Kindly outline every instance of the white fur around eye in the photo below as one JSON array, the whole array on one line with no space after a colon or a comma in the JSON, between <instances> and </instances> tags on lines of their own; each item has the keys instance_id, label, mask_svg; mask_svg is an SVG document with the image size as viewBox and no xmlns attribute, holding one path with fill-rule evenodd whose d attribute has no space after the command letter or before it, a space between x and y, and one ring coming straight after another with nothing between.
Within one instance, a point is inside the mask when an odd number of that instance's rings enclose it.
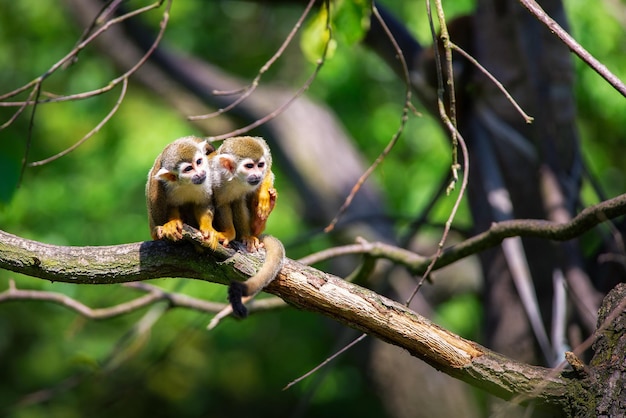
<instances>
[{"instance_id":1,"label":"white fur around eye","mask_svg":"<svg viewBox=\"0 0 626 418\"><path fill-rule=\"evenodd\" d=\"M189 163L181 163L179 167L179 174L185 174L190 172L193 171L193 165Z\"/></svg>"}]
</instances>

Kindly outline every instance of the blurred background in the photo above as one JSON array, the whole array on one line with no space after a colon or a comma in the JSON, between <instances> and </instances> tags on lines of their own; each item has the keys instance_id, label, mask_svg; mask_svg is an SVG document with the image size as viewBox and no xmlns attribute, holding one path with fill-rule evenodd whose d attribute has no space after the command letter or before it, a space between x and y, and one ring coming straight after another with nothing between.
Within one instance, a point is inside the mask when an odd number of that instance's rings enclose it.
<instances>
[{"instance_id":1,"label":"blurred background","mask_svg":"<svg viewBox=\"0 0 626 418\"><path fill-rule=\"evenodd\" d=\"M454 416L483 416L487 410L484 394L434 371L399 350L387 351L383 344L369 340L354 347L313 376L284 392L282 387L314 367L358 335L326 318L288 307L240 321L226 319L213 332L205 330L210 314L163 307L150 329L137 331L154 307L104 321L89 320L68 309L47 302L21 301L0 304L0 414L13 417L263 416ZM266 137L275 152L276 186L280 196L266 231L282 240L291 259L361 237L403 244L425 255L433 254L457 192L434 199L442 184L447 184L451 158L449 141L437 122L417 99L399 142L374 174L334 234L323 233L359 175L375 160L400 126L406 86L381 58L339 30L331 55L302 99L268 126L251 132ZM17 187L31 127L27 161L38 161L65 150L97 125L119 99L119 88L89 99L38 106L32 128L29 123L31 108L0 133L0 229L18 236L50 244L78 246L116 245L149 239L144 192L146 176L156 156L168 142L185 135L217 135L248 124L289 98L313 72L314 64L305 56L317 53L311 38L315 19L321 19L315 7L304 29L264 76L256 100L243 110L193 124L185 117L214 110L220 103L200 103L180 86L169 86L150 73L131 78L125 99L114 117L77 150L47 165L26 168ZM248 83L282 43L305 7L287 2L174 1L162 45L183 57L196 57L185 67L203 75L198 62L211 63L218 89ZM53 2L0 0L0 94L16 89L44 73L73 48L86 25L82 8L70 0ZM582 154L592 174L609 198L624 192L625 183L626 100L576 58L574 87ZM441 271L412 307L455 333L483 343L482 275L476 259L469 259ZM626 2L609 0L593 3L569 0L564 2L574 37L621 79L626 81ZM106 43L87 47L71 67L55 73L43 84L43 92L62 96L100 88L129 68L111 54ZM138 297L137 291L117 285L85 286L48 282L0 270L0 292L14 279L18 288L60 292L94 308L111 306ZM423 46L432 44L423 1L388 0L383 3ZM210 301L226 301L224 286L183 279L159 279L150 283ZM412 287L409 277L393 278L396 270L382 262L376 279L364 286L401 293ZM466 201L456 217L449 243L465 238L474 225ZM356 257L315 266L343 276L359 265ZM299 128L319 137L321 149L313 152L294 141L289 148L290 132L301 139ZM444 4L448 19L474 10L475 2L463 0ZM162 7L140 17L147 33L157 33ZM587 205L600 201L587 180L582 187L582 202ZM403 372L416 368L428 381L401 383ZM437 400L439 395L456 398L456 405L424 404L421 396ZM411 234L413 222L434 202L417 235ZM8 121L17 108L0 106L1 123ZM288 157L299 151L307 153L301 161ZM329 180L321 174L338 173ZM132 1L128 8L144 3Z\"/></svg>"}]
</instances>

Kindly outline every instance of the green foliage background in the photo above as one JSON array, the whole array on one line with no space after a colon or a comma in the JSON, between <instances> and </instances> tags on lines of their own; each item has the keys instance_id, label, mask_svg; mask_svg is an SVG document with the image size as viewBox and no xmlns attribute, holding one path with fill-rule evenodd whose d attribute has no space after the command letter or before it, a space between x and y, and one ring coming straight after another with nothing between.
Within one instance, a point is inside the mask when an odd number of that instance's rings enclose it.
<instances>
[{"instance_id":1,"label":"green foliage background","mask_svg":"<svg viewBox=\"0 0 626 418\"><path fill-rule=\"evenodd\" d=\"M211 333L204 330L210 316L178 309L165 313L151 330L137 339L133 330L149 309L111 320L89 321L59 306L38 302L0 303L0 413L15 417L149 416L286 416L308 402L307 417L331 413L381 417L382 409L367 382L367 371L355 367L365 348L353 349L324 371L320 385L312 378L283 393L280 388L331 355L342 329L328 320L289 308L238 322L227 320ZM166 143L182 135L201 134L154 95L131 83L128 95L115 117L96 135L76 151L46 166L25 169L20 187L16 189L29 130L30 109L0 135L0 228L13 234L51 244L74 245L109 245L149 239L144 198L145 177L154 159ZM302 9L294 6L263 7L252 3L176 1L164 42L206 59L240 76L252 78L282 41ZM375 55L357 45L351 30L336 27L337 47L308 94L334 108L368 161L373 161L399 125L405 87ZM39 76L72 48L81 31L59 2L0 0L0 92L7 92ZM385 192L389 212L401 220L416 215L429 198L450 163L448 144L433 119L412 116L400 143L373 178ZM577 60L579 120L586 160L610 196L624 192L624 147L626 132L626 100ZM94 127L116 102L118 89L108 94L83 101L41 106L37 109L27 161L40 160L65 149ZM625 6L618 2L589 3L581 0L566 1L574 36L622 79L626 80ZM88 48L75 65L50 77L43 90L56 94L75 93L104 86L119 73L110 63ZM62 292L92 307L107 307L138 296L134 291L118 286L76 286L46 282L0 270L0 291L13 279L19 288ZM277 186L282 196L267 229L285 242L290 257L322 247L328 242L321 236L305 247L288 246L310 232L288 200L296 192L278 169ZM262 81L299 86L313 68L295 43ZM475 296L461 296L438 312L438 320L470 337L475 336L476 323L464 319L480 315ZM421 41L429 43L424 6L421 1L386 1L407 23ZM226 291L220 286L180 279L155 281L161 286L211 300L224 301ZM470 0L446 5L449 17L472 9ZM451 202L443 201L433 222L444 220ZM0 107L1 123L8 120L16 108ZM456 221L466 227L470 220L464 211ZM597 200L587 187L585 195L589 204ZM148 19L158 23L158 11Z\"/></svg>"}]
</instances>

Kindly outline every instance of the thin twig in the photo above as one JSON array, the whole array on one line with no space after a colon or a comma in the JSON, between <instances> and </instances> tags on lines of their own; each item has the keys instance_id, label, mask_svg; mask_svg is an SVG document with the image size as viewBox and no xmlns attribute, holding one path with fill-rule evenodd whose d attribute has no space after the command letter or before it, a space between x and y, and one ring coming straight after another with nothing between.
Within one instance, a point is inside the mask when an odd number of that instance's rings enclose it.
<instances>
[{"instance_id":1,"label":"thin twig","mask_svg":"<svg viewBox=\"0 0 626 418\"><path fill-rule=\"evenodd\" d=\"M55 303L75 311L86 318L97 320L110 318L123 315L154 303L159 300L167 299L163 293L152 292L139 298L107 308L93 309L64 294L54 292L33 290L27 290L17 289L13 280L9 281L9 288L0 294L0 303L8 301L22 300L41 301L45 301Z\"/></svg>"},{"instance_id":2,"label":"thin twig","mask_svg":"<svg viewBox=\"0 0 626 418\"><path fill-rule=\"evenodd\" d=\"M452 182L448 188L448 192L453 188L458 178L457 170L461 167L457 159L457 149L460 145L463 156L464 170L461 188L445 225L443 233L436 252L426 270L418 282L409 298L405 302L406 306L409 305L425 281L429 276L435 265L443 253L444 245L461 202L467 188L469 176L469 155L466 143L464 139L457 129L456 125L456 121L451 119L446 112L445 106L443 100L443 76L436 45L436 38L434 38L435 44L435 60L437 64L438 92L438 97L437 101L440 118L449 131L452 138L453 146L453 161L452 168L453 178ZM442 28L442 37L446 51L446 57L448 64L448 82L451 94L450 100L451 114L455 114L452 109L454 106L454 89L450 47L447 43L448 36L445 27L445 18L440 0L436 0L439 21ZM426 4L432 35L434 36L434 26L432 22L430 7L430 1L427 0Z\"/></svg>"},{"instance_id":3,"label":"thin twig","mask_svg":"<svg viewBox=\"0 0 626 418\"><path fill-rule=\"evenodd\" d=\"M100 123L81 139L66 149L46 159L29 163L28 166L32 167L44 165L68 154L77 148L99 131L112 117L116 113L124 99L127 91L128 82L128 78L124 78L122 84L120 95L114 106L111 110L100 122Z\"/></svg>"},{"instance_id":4,"label":"thin twig","mask_svg":"<svg viewBox=\"0 0 626 418\"><path fill-rule=\"evenodd\" d=\"M330 44L332 40L332 29L330 21L330 12L329 10L326 23L326 28L329 34L320 58L317 62L314 71L300 88L295 92L293 96L280 106L262 118L258 119L246 126L221 135L208 137L207 140L212 142L243 134L248 132L255 128L264 124L275 118L284 112L292 103L306 92L318 75L326 61Z\"/></svg>"},{"instance_id":5,"label":"thin twig","mask_svg":"<svg viewBox=\"0 0 626 418\"><path fill-rule=\"evenodd\" d=\"M395 38L382 18L374 4L372 4L372 13L378 21L392 44L396 53L397 58L400 61L406 88L405 93L405 99L402 112L400 124L398 128L385 148L370 167L366 171L357 181L335 217L324 230L327 233L333 230L340 218L349 207L356 194L375 169L380 165L391 151L399 139L404 130L408 117L409 110L411 109L411 88L410 77L407 64L402 51Z\"/></svg>"},{"instance_id":6,"label":"thin twig","mask_svg":"<svg viewBox=\"0 0 626 418\"><path fill-rule=\"evenodd\" d=\"M445 225L444 231L436 252L431 262L419 281L410 297L406 302L407 306L408 306L425 281L429 276L435 265L443 253L444 245L461 202L467 188L469 176L469 153L465 141L457 130L456 134L463 156L465 163L461 188ZM455 129L448 120L445 124L449 125L449 129Z\"/></svg>"},{"instance_id":7,"label":"thin twig","mask_svg":"<svg viewBox=\"0 0 626 418\"><path fill-rule=\"evenodd\" d=\"M130 313L154 304L160 301L167 301L172 308L177 307L195 310L206 313L217 313L225 309L229 304L206 301L179 293L168 292L160 288L146 283L134 282L123 284L127 287L148 293L136 299L107 308L92 308L62 293L46 291L17 289L14 280L10 280L8 289L0 293L0 303L11 301L23 300L52 302L72 310L87 318L95 320L108 319ZM276 309L287 306L281 298L274 297L256 300L248 305L251 313Z\"/></svg>"},{"instance_id":8,"label":"thin twig","mask_svg":"<svg viewBox=\"0 0 626 418\"><path fill-rule=\"evenodd\" d=\"M271 297L260 299L255 296L253 297L247 296L242 298L242 303L246 305L247 309L251 313L259 311L273 310L287 307L288 305L285 301L277 297ZM207 326L207 330L213 330L222 320L233 312L231 304L228 304L220 310L211 320Z\"/></svg>"},{"instance_id":9,"label":"thin twig","mask_svg":"<svg viewBox=\"0 0 626 418\"><path fill-rule=\"evenodd\" d=\"M433 46L434 60L436 69L437 81L437 95L440 117L445 124L445 119L449 119L445 112L445 106L443 106L443 96L445 92L443 80L443 71L439 48L439 43L437 39L437 35L432 17L432 12L430 0L427 0L425 4ZM451 133L452 145L452 163L451 165L452 179L447 188L445 193L449 194L454 188L458 179L458 145L456 135L456 120L452 120L453 132ZM450 64L447 69L448 73L447 79L449 83L449 88L451 91L450 109L452 110L454 106L454 95L453 70ZM441 37L444 41L449 38L445 24L445 16L443 16L443 9L438 18L439 19L442 33ZM444 37L444 30L446 34Z\"/></svg>"},{"instance_id":10,"label":"thin twig","mask_svg":"<svg viewBox=\"0 0 626 418\"><path fill-rule=\"evenodd\" d=\"M444 48L446 67L446 73L447 77L446 82L448 89L449 103L449 118L452 125L455 129L451 132L452 152L452 167L454 179L455 181L458 177L456 170L459 166L458 159L458 145L456 133L457 128L456 107L456 96L454 78L454 73L452 59L452 49L450 43L450 36L448 32L445 16L441 0L435 0L436 9L440 28L440 36ZM432 38L436 47L438 44L435 38ZM444 74L438 77L440 84ZM439 99L443 100L442 94Z\"/></svg>"},{"instance_id":11,"label":"thin twig","mask_svg":"<svg viewBox=\"0 0 626 418\"><path fill-rule=\"evenodd\" d=\"M504 95L524 119L526 123L533 123L534 118L525 113L515 100L509 93L499 80L495 77L483 66L472 56L469 54L459 46L452 42L449 42L450 47L452 48L464 57L480 70L481 72L489 78Z\"/></svg>"},{"instance_id":12,"label":"thin twig","mask_svg":"<svg viewBox=\"0 0 626 418\"><path fill-rule=\"evenodd\" d=\"M26 166L40 166L55 160L71 152L77 148L101 129L112 117L116 113L124 99L127 90L128 78L142 66L153 52L160 42L162 38L169 19L169 14L173 0L168 0L163 15L160 25L160 29L155 40L149 49L133 67L120 76L113 80L105 87L87 92L71 95L62 96L39 101L40 90L44 79L58 69L61 63L67 62L72 57L73 57L92 40L110 26L113 21L121 22L124 17L136 15L138 11L144 12L150 10L156 5L161 6L162 0L150 6L145 7L136 11L128 13L118 18L107 22L104 26L75 47L68 55L58 62L42 76L35 80L35 96L31 102L31 97L20 105L32 104L33 108L26 149L23 160L21 178ZM28 152L30 147L35 110L38 104L83 99L107 92L122 82L122 89L119 97L113 108L105 118L93 129L88 134L71 146L63 151L49 158L27 164ZM4 123L3 128L11 124L9 123ZM0 105L7 105L6 101ZM11 118L10 122L16 119Z\"/></svg>"},{"instance_id":13,"label":"thin twig","mask_svg":"<svg viewBox=\"0 0 626 418\"><path fill-rule=\"evenodd\" d=\"M311 370L300 377L294 380L288 384L282 389L283 391L287 390L293 386L316 372L327 364L346 351L364 339L368 335L364 333L335 353L317 366Z\"/></svg>"},{"instance_id":14,"label":"thin twig","mask_svg":"<svg viewBox=\"0 0 626 418\"><path fill-rule=\"evenodd\" d=\"M106 21L107 16L112 13L118 8L122 0L107 0L102 6L87 28L83 32L77 41L76 45L78 45L84 41L94 30L97 26L102 24L103 21ZM65 63L64 69L75 62L77 55L72 60Z\"/></svg>"},{"instance_id":15,"label":"thin twig","mask_svg":"<svg viewBox=\"0 0 626 418\"><path fill-rule=\"evenodd\" d=\"M408 250L388 244L379 242L369 242L359 237L358 243L330 248L309 255L297 261L306 265L312 265L319 262L346 255L355 254L360 254L367 255L374 258L385 258L397 264L403 265L409 268L415 265L419 265L431 260Z\"/></svg>"},{"instance_id":16,"label":"thin twig","mask_svg":"<svg viewBox=\"0 0 626 418\"><path fill-rule=\"evenodd\" d=\"M0 96L0 100L4 100L32 87L41 82L55 72L67 62L72 59L83 49L104 32L114 25L141 14L161 6L164 0L160 0L152 4L130 12L106 22L103 26L69 52L68 54L58 61L43 74L25 85L19 88ZM23 105L25 102L0 102L0 107L14 107ZM61 101L66 97L77 97L75 96L63 96L58 98L42 100L40 103L45 103ZM164 14L169 15L172 0L168 0L168 5ZM159 41L164 28L162 27L158 37ZM82 95L78 98L86 98L91 96ZM35 103L27 101L28 106ZM100 89L96 90L100 95ZM160 24L163 26L163 20Z\"/></svg>"},{"instance_id":17,"label":"thin twig","mask_svg":"<svg viewBox=\"0 0 626 418\"><path fill-rule=\"evenodd\" d=\"M24 154L22 159L20 172L17 184L20 185L24 175L25 170L27 165L28 155L29 155L32 142L34 124L37 105L33 105L33 106L29 122ZM36 103L41 93L41 83L37 83L34 90L34 97Z\"/></svg>"},{"instance_id":18,"label":"thin twig","mask_svg":"<svg viewBox=\"0 0 626 418\"><path fill-rule=\"evenodd\" d=\"M21 106L17 110L9 119L9 120L0 126L0 130L4 129L11 125L24 111L28 107L28 103L32 100L39 90L38 85L40 84L36 84L35 88L32 89L27 99L27 101L23 102Z\"/></svg>"},{"instance_id":19,"label":"thin twig","mask_svg":"<svg viewBox=\"0 0 626 418\"><path fill-rule=\"evenodd\" d=\"M626 85L603 64L595 58L585 49L570 35L553 19L546 13L536 1L532 0L519 0L521 4L525 7L540 21L547 26L549 30L569 47L572 52L573 52L593 69L613 87L626 98Z\"/></svg>"},{"instance_id":20,"label":"thin twig","mask_svg":"<svg viewBox=\"0 0 626 418\"><path fill-rule=\"evenodd\" d=\"M302 25L316 1L317 0L310 0L302 14L275 54L264 64L258 72L257 75L248 86L237 91L231 91L227 92L217 91L214 92L215 95L229 95L243 93L241 96L227 106L209 114L193 116L188 117L188 120L193 121L206 119L218 116L231 110L241 103L255 91L259 84L261 78L282 55L284 51L291 42Z\"/></svg>"}]
</instances>

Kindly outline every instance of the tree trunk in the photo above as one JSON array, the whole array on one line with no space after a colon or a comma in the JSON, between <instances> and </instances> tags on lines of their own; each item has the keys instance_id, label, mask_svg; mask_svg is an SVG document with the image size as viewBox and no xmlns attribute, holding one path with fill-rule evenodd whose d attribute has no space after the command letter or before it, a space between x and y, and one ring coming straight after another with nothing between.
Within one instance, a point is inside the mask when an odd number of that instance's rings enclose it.
<instances>
[{"instance_id":1,"label":"tree trunk","mask_svg":"<svg viewBox=\"0 0 626 418\"><path fill-rule=\"evenodd\" d=\"M594 393L595 408L589 410L589 416L604 417L626 417L626 296L626 284L620 283L606 297L599 312L598 325L599 330L597 339L594 345L594 356L590 364L591 368L590 376L588 378L590 392ZM585 399L582 395L580 400L581 406ZM605 328L601 330L601 326L606 323ZM583 416L581 413L576 416Z\"/></svg>"}]
</instances>

